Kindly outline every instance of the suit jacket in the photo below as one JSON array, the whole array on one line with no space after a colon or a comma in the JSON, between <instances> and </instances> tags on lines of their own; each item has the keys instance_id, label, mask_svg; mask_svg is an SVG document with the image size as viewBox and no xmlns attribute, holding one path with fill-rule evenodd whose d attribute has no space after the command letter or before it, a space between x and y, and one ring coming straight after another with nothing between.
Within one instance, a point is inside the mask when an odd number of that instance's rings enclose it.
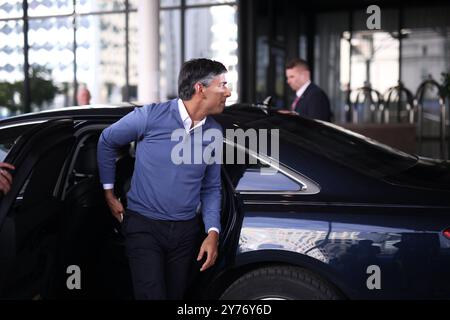
<instances>
[{"instance_id":1,"label":"suit jacket","mask_svg":"<svg viewBox=\"0 0 450 320\"><path fill-rule=\"evenodd\" d=\"M326 121L330 122L332 113L331 112L329 99L323 90L312 82L307 88L301 97L296 105L295 110L298 113L302 116Z\"/></svg>"}]
</instances>

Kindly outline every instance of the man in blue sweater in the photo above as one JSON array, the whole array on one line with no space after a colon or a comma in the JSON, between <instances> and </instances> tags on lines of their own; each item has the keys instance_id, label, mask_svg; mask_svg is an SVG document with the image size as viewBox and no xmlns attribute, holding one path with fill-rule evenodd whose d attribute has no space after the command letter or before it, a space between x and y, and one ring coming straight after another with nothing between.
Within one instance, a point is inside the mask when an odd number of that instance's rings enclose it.
<instances>
[{"instance_id":1,"label":"man in blue sweater","mask_svg":"<svg viewBox=\"0 0 450 320\"><path fill-rule=\"evenodd\" d=\"M222 113L227 98L231 95L225 77L227 70L221 63L206 59L197 59L186 62L179 73L179 98L163 103L147 105L136 109L103 131L98 144L98 162L100 178L105 190L106 200L114 216L121 222L126 241L126 247L136 299L182 299L186 290L191 266L195 260L199 261L206 257L200 271L206 270L214 264L218 254L218 242L220 230L221 191L220 163L208 161L176 163L173 159L173 150L181 143L173 140L173 133L182 130L185 135L182 143L194 150L203 153L209 144L200 139L200 150L195 146L196 140L190 137L198 136L202 137L208 130L222 130L221 126L209 115ZM135 166L130 189L127 195L128 205L126 212L114 192L116 158L120 148L133 141L137 141ZM197 246L201 222L196 214L200 205L207 235L199 249Z\"/></svg>"}]
</instances>

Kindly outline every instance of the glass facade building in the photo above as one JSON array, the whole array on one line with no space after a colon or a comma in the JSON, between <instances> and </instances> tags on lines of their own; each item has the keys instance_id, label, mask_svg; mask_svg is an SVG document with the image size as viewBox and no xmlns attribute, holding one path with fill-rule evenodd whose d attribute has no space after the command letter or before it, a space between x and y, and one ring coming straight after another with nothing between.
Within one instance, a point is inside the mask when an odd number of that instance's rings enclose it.
<instances>
[{"instance_id":1,"label":"glass facade building","mask_svg":"<svg viewBox=\"0 0 450 320\"><path fill-rule=\"evenodd\" d=\"M137 75L136 57L138 48L136 36L137 26L130 21L137 8L137 0L92 0L24 1L6 0L0 6L0 82L13 83L23 87L23 101L15 101L23 106L16 112L34 111L42 109L76 105L76 87L85 86L91 93L91 103L106 104L136 99ZM52 81L56 91L54 100L39 103L41 92L35 88L32 74L36 68L44 70L48 80ZM27 103L26 95L31 102Z\"/></svg>"}]
</instances>

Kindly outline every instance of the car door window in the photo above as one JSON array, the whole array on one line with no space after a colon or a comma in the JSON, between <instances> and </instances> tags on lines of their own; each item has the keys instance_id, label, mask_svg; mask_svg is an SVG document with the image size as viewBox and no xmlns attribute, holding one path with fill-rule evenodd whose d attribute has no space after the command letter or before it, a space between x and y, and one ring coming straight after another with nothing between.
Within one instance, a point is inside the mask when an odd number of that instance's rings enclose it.
<instances>
[{"instance_id":1,"label":"car door window","mask_svg":"<svg viewBox=\"0 0 450 320\"><path fill-rule=\"evenodd\" d=\"M275 159L266 156L262 154L258 154L250 151L229 141L225 141L223 152L223 161L226 172L236 192L251 194L280 194L284 193L307 194L314 194L319 192L320 188L316 183L305 176L284 166ZM238 152L245 152L245 161L238 161ZM227 154L230 156L227 160Z\"/></svg>"},{"instance_id":2,"label":"car door window","mask_svg":"<svg viewBox=\"0 0 450 320\"><path fill-rule=\"evenodd\" d=\"M259 162L255 165L249 165L244 172L242 176L239 180L236 187L236 191L242 192L245 191L249 192L253 191L257 192L262 191L272 192L289 191L295 192L300 191L304 188L304 185L288 177L279 171L270 172L270 174L264 174L262 169L270 167Z\"/></svg>"},{"instance_id":3,"label":"car door window","mask_svg":"<svg viewBox=\"0 0 450 320\"><path fill-rule=\"evenodd\" d=\"M4 128L0 128L0 161L4 160L18 138L28 130L37 125L37 122L32 124L28 124Z\"/></svg>"}]
</instances>

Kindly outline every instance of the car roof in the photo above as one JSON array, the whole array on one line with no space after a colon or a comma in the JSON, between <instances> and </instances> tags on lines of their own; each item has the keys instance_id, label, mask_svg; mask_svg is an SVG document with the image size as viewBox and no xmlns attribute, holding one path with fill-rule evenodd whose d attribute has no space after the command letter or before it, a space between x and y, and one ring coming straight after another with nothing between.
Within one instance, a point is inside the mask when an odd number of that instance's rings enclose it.
<instances>
[{"instance_id":1,"label":"car roof","mask_svg":"<svg viewBox=\"0 0 450 320\"><path fill-rule=\"evenodd\" d=\"M108 105L93 105L78 107L69 107L65 108L48 110L20 115L0 120L0 128L29 123L37 123L57 119L70 118L76 121L93 120L103 120L110 119L114 121L124 116L135 108L143 106L130 103L116 106ZM252 105L246 104L237 104L226 108L222 114L213 117L222 125L224 129L240 127L245 123L256 121L268 117L268 113L262 109Z\"/></svg>"}]
</instances>

